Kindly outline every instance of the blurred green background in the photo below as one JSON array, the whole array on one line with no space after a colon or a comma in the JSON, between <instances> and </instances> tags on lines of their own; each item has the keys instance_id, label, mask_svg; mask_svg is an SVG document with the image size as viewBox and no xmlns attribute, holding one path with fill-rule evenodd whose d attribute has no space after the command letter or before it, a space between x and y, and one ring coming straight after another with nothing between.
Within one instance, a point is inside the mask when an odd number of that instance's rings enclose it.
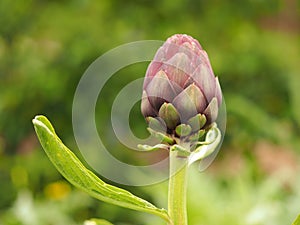
<instances>
[{"instance_id":1,"label":"blurred green background","mask_svg":"<svg viewBox=\"0 0 300 225\"><path fill-rule=\"evenodd\" d=\"M20 1L0 0L0 7L0 225L69 225L82 224L85 219L96 217L107 219L116 224L164 224L161 220L151 216L99 202L70 186L53 167L38 143L30 120L37 114L44 114L51 120L63 141L78 153L72 130L72 102L76 87L84 71L98 56L119 45L138 40L163 40L176 33L187 33L197 39L208 53L215 73L219 77L227 105L227 131L222 149L213 164L203 173L199 173L196 167L190 171L188 205L190 225L277 225L290 224L300 211L300 169L299 165L300 131L300 0L174 0L160 1L156 0L126 1L108 0L94 1L84 0L40 1L36 0ZM129 82L144 75L148 64L141 64L124 69L111 79L101 93L103 100L97 107L96 117L99 122L99 134L104 135L104 142L118 151L123 146L104 130L109 128L110 108L117 91ZM161 207L166 207L167 182L148 187L124 187ZM136 106L132 113L135 132L146 136L145 123Z\"/></svg>"}]
</instances>

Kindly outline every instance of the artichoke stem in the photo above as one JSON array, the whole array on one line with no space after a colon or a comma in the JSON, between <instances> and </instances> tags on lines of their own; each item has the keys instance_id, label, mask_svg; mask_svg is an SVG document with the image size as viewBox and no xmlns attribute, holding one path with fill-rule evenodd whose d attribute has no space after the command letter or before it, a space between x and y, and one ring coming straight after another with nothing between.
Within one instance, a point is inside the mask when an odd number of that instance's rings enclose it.
<instances>
[{"instance_id":1,"label":"artichoke stem","mask_svg":"<svg viewBox=\"0 0 300 225\"><path fill-rule=\"evenodd\" d=\"M187 225L187 216L186 203L187 183L187 168L188 170L187 161L186 157L177 157L177 151L170 151L170 176L169 180L168 201L168 212L173 223L172 225Z\"/></svg>"}]
</instances>

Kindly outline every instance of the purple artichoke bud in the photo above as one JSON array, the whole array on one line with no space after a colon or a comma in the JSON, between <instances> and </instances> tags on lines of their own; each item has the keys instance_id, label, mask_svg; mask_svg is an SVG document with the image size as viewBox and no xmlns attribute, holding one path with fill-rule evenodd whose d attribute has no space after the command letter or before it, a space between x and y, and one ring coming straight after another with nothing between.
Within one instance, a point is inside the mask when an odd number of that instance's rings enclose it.
<instances>
[{"instance_id":1,"label":"purple artichoke bud","mask_svg":"<svg viewBox=\"0 0 300 225\"><path fill-rule=\"evenodd\" d=\"M200 129L209 127L216 119L218 115L218 110L222 101L222 94L218 78L215 77L210 64L207 53L203 50L199 42L190 36L183 34L176 34L169 38L157 52L154 58L148 67L145 78L143 88L143 94L141 106L141 111L145 118L150 117L159 117L167 127L167 133L182 136L198 132Z\"/></svg>"}]
</instances>

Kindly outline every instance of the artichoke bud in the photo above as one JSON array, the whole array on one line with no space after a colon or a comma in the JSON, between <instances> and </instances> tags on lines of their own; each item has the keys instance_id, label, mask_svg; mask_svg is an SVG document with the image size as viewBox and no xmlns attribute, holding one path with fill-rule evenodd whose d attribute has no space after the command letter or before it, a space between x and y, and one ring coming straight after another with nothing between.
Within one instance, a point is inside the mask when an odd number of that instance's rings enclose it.
<instances>
[{"instance_id":1,"label":"artichoke bud","mask_svg":"<svg viewBox=\"0 0 300 225\"><path fill-rule=\"evenodd\" d=\"M216 120L218 116L218 112L222 102L222 94L218 78L214 76L207 54L202 48L198 41L188 35L180 34L176 34L169 38L159 49L154 57L153 61L149 65L146 74L143 87L143 94L141 106L143 116L145 117L151 129L170 137L177 143L176 138L184 138L185 141L196 142L205 134Z\"/></svg>"}]
</instances>

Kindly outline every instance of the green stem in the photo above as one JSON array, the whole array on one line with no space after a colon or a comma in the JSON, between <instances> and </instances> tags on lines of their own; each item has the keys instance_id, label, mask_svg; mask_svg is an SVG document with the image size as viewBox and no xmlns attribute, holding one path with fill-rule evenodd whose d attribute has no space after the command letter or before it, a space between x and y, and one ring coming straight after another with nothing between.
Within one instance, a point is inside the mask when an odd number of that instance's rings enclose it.
<instances>
[{"instance_id":1,"label":"green stem","mask_svg":"<svg viewBox=\"0 0 300 225\"><path fill-rule=\"evenodd\" d=\"M170 171L168 199L168 212L173 223L172 225L187 225L187 216L186 203L187 181L187 158L177 157L177 151L170 151Z\"/></svg>"}]
</instances>

